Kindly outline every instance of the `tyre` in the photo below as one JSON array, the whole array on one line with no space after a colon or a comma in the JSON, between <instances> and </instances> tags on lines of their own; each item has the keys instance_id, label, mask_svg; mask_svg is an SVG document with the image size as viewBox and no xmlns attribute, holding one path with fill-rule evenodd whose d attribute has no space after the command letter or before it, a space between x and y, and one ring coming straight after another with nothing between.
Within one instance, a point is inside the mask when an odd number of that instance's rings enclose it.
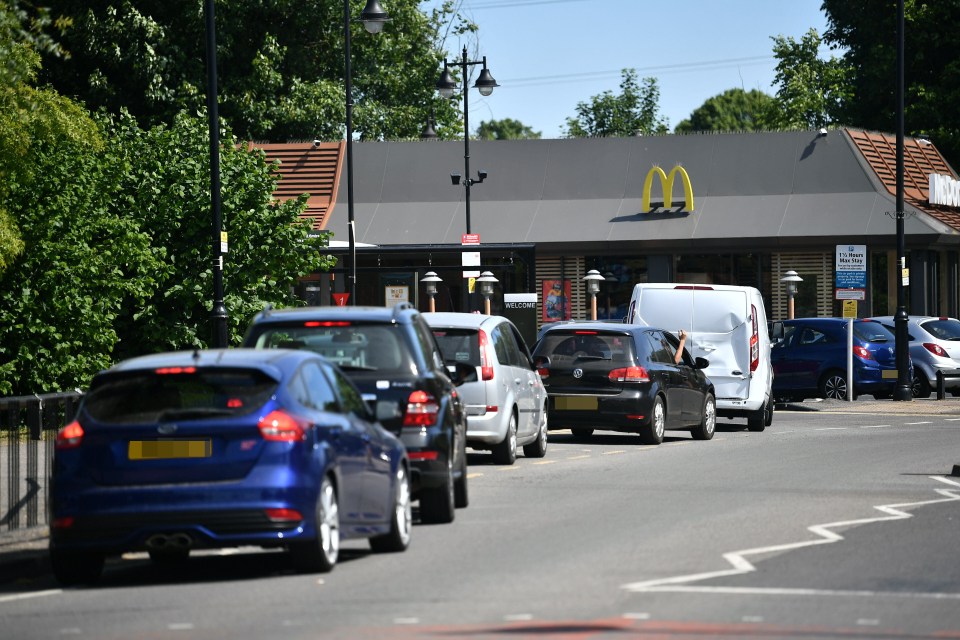
<instances>
[{"instance_id":1,"label":"tyre","mask_svg":"<svg viewBox=\"0 0 960 640\"><path fill-rule=\"evenodd\" d=\"M420 518L423 523L434 524L451 523L455 518L455 486L452 470L452 455L448 454L446 478L441 486L421 490L419 501L420 509Z\"/></svg>"},{"instance_id":2,"label":"tyre","mask_svg":"<svg viewBox=\"0 0 960 640\"><path fill-rule=\"evenodd\" d=\"M96 583L101 577L105 559L104 554L81 552L73 552L50 550L50 560L52 572L57 581L64 586Z\"/></svg>"},{"instance_id":3,"label":"tyre","mask_svg":"<svg viewBox=\"0 0 960 640\"><path fill-rule=\"evenodd\" d=\"M462 459L460 477L454 481L454 502L455 508L460 509L465 508L469 505L468 484L468 476L466 449L462 453Z\"/></svg>"},{"instance_id":4,"label":"tyre","mask_svg":"<svg viewBox=\"0 0 960 640\"><path fill-rule=\"evenodd\" d=\"M833 371L828 371L821 379L819 385L820 396L828 399L847 400L847 382L845 374L837 369Z\"/></svg>"},{"instance_id":5,"label":"tyre","mask_svg":"<svg viewBox=\"0 0 960 640\"><path fill-rule=\"evenodd\" d=\"M397 552L404 551L409 546L412 526L412 510L409 481L406 469L401 466L397 471L394 490L394 500L391 512L391 528L389 533L384 535L370 538L369 543L372 550L376 552Z\"/></svg>"},{"instance_id":6,"label":"tyre","mask_svg":"<svg viewBox=\"0 0 960 640\"><path fill-rule=\"evenodd\" d=\"M929 398L932 392L932 387L924 374L920 373L915 373L913 378L912 387L912 393L914 398Z\"/></svg>"},{"instance_id":7,"label":"tyre","mask_svg":"<svg viewBox=\"0 0 960 640\"><path fill-rule=\"evenodd\" d=\"M338 499L336 491L329 477L325 477L322 482L316 508L315 521L316 536L315 540L293 543L290 549L295 567L301 572L324 573L331 571L337 562L340 544L340 531Z\"/></svg>"},{"instance_id":8,"label":"tyre","mask_svg":"<svg viewBox=\"0 0 960 640\"><path fill-rule=\"evenodd\" d=\"M511 465L515 463L517 452L517 421L516 414L511 411L506 434L504 440L495 446L492 451L494 460L497 464L507 465Z\"/></svg>"},{"instance_id":9,"label":"tyre","mask_svg":"<svg viewBox=\"0 0 960 640\"><path fill-rule=\"evenodd\" d=\"M769 401L765 401L762 407L748 416L747 423L748 430L754 432L762 432L772 421L772 416L773 406Z\"/></svg>"},{"instance_id":10,"label":"tyre","mask_svg":"<svg viewBox=\"0 0 960 640\"><path fill-rule=\"evenodd\" d=\"M716 402L713 394L707 394L704 404L701 423L691 431L693 438L697 440L709 440L713 438L716 424Z\"/></svg>"},{"instance_id":11,"label":"tyre","mask_svg":"<svg viewBox=\"0 0 960 640\"><path fill-rule=\"evenodd\" d=\"M541 413L541 417L537 437L535 441L523 447L523 452L526 457L533 458L542 458L546 456L548 441L548 419L546 407L544 407Z\"/></svg>"},{"instance_id":12,"label":"tyre","mask_svg":"<svg viewBox=\"0 0 960 640\"><path fill-rule=\"evenodd\" d=\"M647 423L640 428L640 439L643 444L651 444L656 445L662 442L665 426L665 406L662 397L658 395L654 401L650 417Z\"/></svg>"},{"instance_id":13,"label":"tyre","mask_svg":"<svg viewBox=\"0 0 960 640\"><path fill-rule=\"evenodd\" d=\"M572 428L571 430L574 437L578 439L586 439L593 435L594 430L593 428Z\"/></svg>"}]
</instances>

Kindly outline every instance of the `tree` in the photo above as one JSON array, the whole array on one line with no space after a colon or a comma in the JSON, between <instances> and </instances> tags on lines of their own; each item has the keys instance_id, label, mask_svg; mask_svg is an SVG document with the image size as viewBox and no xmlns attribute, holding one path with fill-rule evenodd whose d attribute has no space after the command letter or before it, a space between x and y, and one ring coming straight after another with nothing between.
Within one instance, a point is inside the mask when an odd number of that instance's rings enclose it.
<instances>
[{"instance_id":1,"label":"tree","mask_svg":"<svg viewBox=\"0 0 960 640\"><path fill-rule=\"evenodd\" d=\"M566 137L598 137L646 135L667 133L668 122L659 116L659 90L657 80L652 77L644 78L642 86L638 83L636 71L632 69L623 69L620 87L622 93L615 95L610 90L594 96L587 102L579 102L576 108L577 116L566 120Z\"/></svg>"},{"instance_id":2,"label":"tree","mask_svg":"<svg viewBox=\"0 0 960 640\"><path fill-rule=\"evenodd\" d=\"M345 133L343 0L220 0L216 1L219 112L224 120L244 140L341 139ZM144 127L169 122L182 110L194 113L206 105L205 22L201 2L184 3L165 0L44 0L53 10L69 17L75 24L63 41L73 58L45 60L45 77L63 94L76 96L93 109L102 107L115 114L126 107ZM354 131L363 139L415 139L433 110L438 127L457 123L460 114L434 91L443 56L440 44L442 24L456 24L455 32L469 31L475 25L455 20L454 1L448 0L426 14L419 10L419 0L390 0L388 11L392 21L376 36L366 33L358 20L363 1L352 0L351 57Z\"/></svg>"},{"instance_id":3,"label":"tree","mask_svg":"<svg viewBox=\"0 0 960 640\"><path fill-rule=\"evenodd\" d=\"M776 108L767 116L771 125L785 129L796 128L815 129L844 122L843 109L850 97L852 74L849 64L832 56L826 60L819 58L819 50L822 40L815 29L811 29L797 42L792 37L772 36L774 56L778 59L774 83L778 85Z\"/></svg>"},{"instance_id":4,"label":"tree","mask_svg":"<svg viewBox=\"0 0 960 640\"><path fill-rule=\"evenodd\" d=\"M681 121L674 130L678 133L709 131L713 132L726 131L761 131L769 128L768 119L775 100L766 93L755 89L748 92L738 88L733 88L708 99L699 107L692 112L690 119Z\"/></svg>"},{"instance_id":5,"label":"tree","mask_svg":"<svg viewBox=\"0 0 960 640\"><path fill-rule=\"evenodd\" d=\"M519 121L508 118L498 120L482 121L478 127L476 133L477 138L483 140L504 140L527 139L540 139L542 133L533 129Z\"/></svg>"},{"instance_id":6,"label":"tree","mask_svg":"<svg viewBox=\"0 0 960 640\"><path fill-rule=\"evenodd\" d=\"M960 29L960 2L949 0L938 2L919 2L907 0L904 5L905 25L904 42L904 122L907 134L929 138L955 167L960 163L960 114L955 107L960 101ZM890 0L884 2L850 3L837 0L824 0L823 7L829 25L823 39L833 47L845 49L842 60L851 67L850 93L843 103L843 117L848 124L866 129L888 131L896 131L896 90L897 16L896 3Z\"/></svg>"}]
</instances>

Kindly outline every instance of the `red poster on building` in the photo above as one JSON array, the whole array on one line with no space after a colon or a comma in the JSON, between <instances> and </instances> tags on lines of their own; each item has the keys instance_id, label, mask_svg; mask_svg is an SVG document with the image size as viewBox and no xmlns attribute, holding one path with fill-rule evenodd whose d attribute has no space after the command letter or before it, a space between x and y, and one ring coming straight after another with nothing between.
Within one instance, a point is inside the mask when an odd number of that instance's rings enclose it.
<instances>
[{"instance_id":1,"label":"red poster on building","mask_svg":"<svg viewBox=\"0 0 960 640\"><path fill-rule=\"evenodd\" d=\"M570 305L571 287L571 280L542 280L542 321L551 322L570 319L571 309Z\"/></svg>"}]
</instances>

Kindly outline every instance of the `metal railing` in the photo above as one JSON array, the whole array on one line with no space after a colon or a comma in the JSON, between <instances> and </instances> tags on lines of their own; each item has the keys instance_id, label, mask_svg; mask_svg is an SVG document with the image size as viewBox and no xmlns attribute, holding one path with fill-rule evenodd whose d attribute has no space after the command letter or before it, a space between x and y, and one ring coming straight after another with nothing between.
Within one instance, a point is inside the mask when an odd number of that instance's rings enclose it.
<instances>
[{"instance_id":1,"label":"metal railing","mask_svg":"<svg viewBox=\"0 0 960 640\"><path fill-rule=\"evenodd\" d=\"M0 478L4 479L3 489L0 493L0 532L48 524L47 502L56 434L57 430L72 420L83 393L76 391L70 392L0 398Z\"/></svg>"}]
</instances>

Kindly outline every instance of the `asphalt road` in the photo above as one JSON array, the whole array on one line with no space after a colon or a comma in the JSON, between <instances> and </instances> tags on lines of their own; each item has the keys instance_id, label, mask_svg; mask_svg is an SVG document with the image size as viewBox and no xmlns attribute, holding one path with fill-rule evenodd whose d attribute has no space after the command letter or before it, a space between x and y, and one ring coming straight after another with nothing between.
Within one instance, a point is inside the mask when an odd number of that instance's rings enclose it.
<instances>
[{"instance_id":1,"label":"asphalt road","mask_svg":"<svg viewBox=\"0 0 960 640\"><path fill-rule=\"evenodd\" d=\"M47 574L0 586L0 636L12 638L403 638L960 638L960 478L947 475L960 460L960 415L777 412L773 428L750 434L741 422L720 421L715 440L700 443L674 431L660 447L641 446L635 437L600 432L587 442L553 431L546 459L520 459L511 468L490 464L488 454L471 455L470 505L451 525L415 525L411 548L403 554L372 555L364 543L349 543L335 572L323 576L294 574L282 553L248 550L194 556L186 566L161 570L140 554L110 563L98 587L61 590Z\"/></svg>"}]
</instances>

